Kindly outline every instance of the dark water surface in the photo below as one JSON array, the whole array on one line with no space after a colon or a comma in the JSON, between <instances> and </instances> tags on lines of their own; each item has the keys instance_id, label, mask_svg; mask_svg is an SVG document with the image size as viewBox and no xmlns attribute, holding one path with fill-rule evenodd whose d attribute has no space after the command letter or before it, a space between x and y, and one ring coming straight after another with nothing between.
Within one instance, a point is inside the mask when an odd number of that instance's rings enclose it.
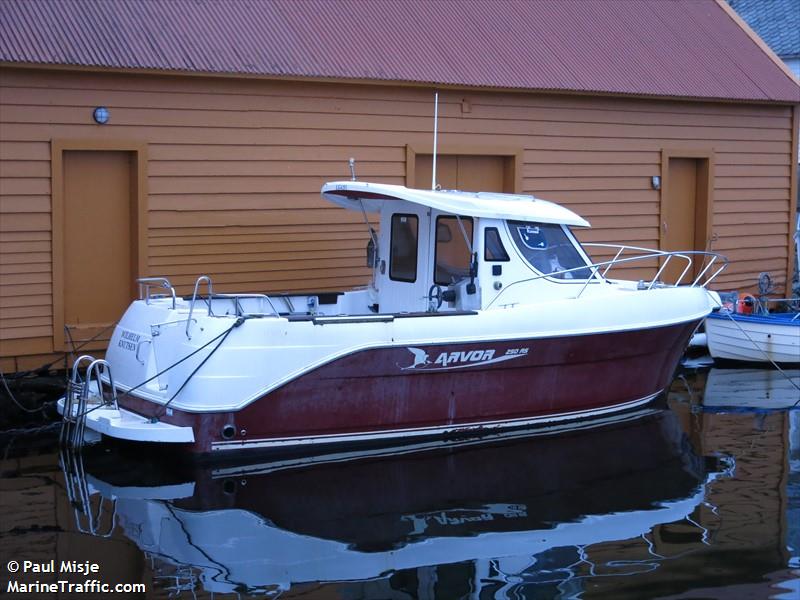
<instances>
[{"instance_id":1,"label":"dark water surface","mask_svg":"<svg viewBox=\"0 0 800 600\"><path fill-rule=\"evenodd\" d=\"M79 457L61 456L49 446L21 448L29 442L16 440L0 464L0 594L8 591L9 580L21 583L96 580L106 583L144 583L151 598L266 597L340 599L475 598L800 598L800 410L784 408L796 400L796 390L774 372L714 369L686 372L676 379L665 403L625 417L589 423L566 430L538 430L481 443L465 442L430 450L301 466L287 462L179 468L167 449L152 457L126 449L94 448ZM54 558L57 571L62 561L96 562L96 574L8 573L8 561L44 565ZM8 597L108 597L104 594L32 593Z\"/></svg>"}]
</instances>

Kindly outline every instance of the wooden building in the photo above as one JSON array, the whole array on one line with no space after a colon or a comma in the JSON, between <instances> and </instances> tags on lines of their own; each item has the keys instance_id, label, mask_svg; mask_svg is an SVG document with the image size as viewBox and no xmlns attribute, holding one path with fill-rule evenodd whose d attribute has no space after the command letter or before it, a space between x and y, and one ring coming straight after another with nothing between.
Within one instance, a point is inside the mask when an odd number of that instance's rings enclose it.
<instances>
[{"instance_id":1,"label":"wooden building","mask_svg":"<svg viewBox=\"0 0 800 600\"><path fill-rule=\"evenodd\" d=\"M166 276L185 294L200 273L212 276L215 292L340 289L368 282L364 253L367 236L362 217L322 203L318 191L325 181L349 178L347 159L354 156L359 179L429 187L434 91L440 92L439 181L443 187L524 192L565 204L593 223L581 239L673 249L711 249L728 255L732 263L717 289L752 288L760 272L769 272L782 293L792 268L790 246L794 215L800 88L786 68L722 1L494 2L272 1L234 2L64 0L60 2L5 0L0 9L0 365L5 372L30 368L107 328L137 294L136 277ZM107 111L104 125L94 119L97 108Z\"/></svg>"}]
</instances>

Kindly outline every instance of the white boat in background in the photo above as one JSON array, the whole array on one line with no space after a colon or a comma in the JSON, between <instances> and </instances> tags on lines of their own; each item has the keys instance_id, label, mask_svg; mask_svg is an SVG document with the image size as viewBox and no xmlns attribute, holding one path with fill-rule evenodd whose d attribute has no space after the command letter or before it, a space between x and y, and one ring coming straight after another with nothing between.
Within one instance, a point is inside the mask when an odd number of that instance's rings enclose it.
<instances>
[{"instance_id":1,"label":"white boat in background","mask_svg":"<svg viewBox=\"0 0 800 600\"><path fill-rule=\"evenodd\" d=\"M380 233L369 228L368 264L374 270L368 287L343 292L287 295L214 294L210 277L198 277L193 295L180 299L166 278L140 279L141 298L133 302L115 328L104 362L82 356L77 365L90 363L85 382L75 368L70 392L58 405L68 424L68 443L78 445L91 433L148 443L169 443L194 454L222 454L251 449L296 449L342 444L406 442L437 436L474 434L498 429L591 418L648 404L667 387L690 337L718 300L706 287L728 262L719 254L698 252L664 252L630 247L579 243L570 227L589 227L588 222L564 207L531 196L416 189L354 180L325 183L322 197L344 209L380 215ZM654 269L651 281L611 279L610 269L632 264ZM586 251L594 247L615 258L597 263ZM662 281L678 262L683 269L674 281ZM150 294L156 286L168 291L164 296ZM100 398L98 379L109 393Z\"/></svg>"},{"instance_id":2,"label":"white boat in background","mask_svg":"<svg viewBox=\"0 0 800 600\"><path fill-rule=\"evenodd\" d=\"M728 369L712 368L708 374L702 402L703 407L717 409L744 409L777 410L797 407L800 399L800 370L794 369L781 371L770 369Z\"/></svg>"},{"instance_id":3,"label":"white boat in background","mask_svg":"<svg viewBox=\"0 0 800 600\"><path fill-rule=\"evenodd\" d=\"M737 291L719 292L721 308L708 316L705 322L706 341L710 356L715 359L743 362L766 363L776 363L789 365L800 364L800 283L797 279L797 266L800 262L800 215L798 215L796 229L793 235L795 243L795 277L793 286L787 285L787 294L791 298L773 298L769 296L775 292L769 272L762 272L758 278L758 291L756 296L745 295L741 297Z\"/></svg>"},{"instance_id":4,"label":"white boat in background","mask_svg":"<svg viewBox=\"0 0 800 600\"><path fill-rule=\"evenodd\" d=\"M731 361L793 364L800 363L800 312L784 312L780 313L761 311L755 314L745 314L733 312L724 308L707 316L705 324L707 345L710 354L714 359L733 360Z\"/></svg>"}]
</instances>

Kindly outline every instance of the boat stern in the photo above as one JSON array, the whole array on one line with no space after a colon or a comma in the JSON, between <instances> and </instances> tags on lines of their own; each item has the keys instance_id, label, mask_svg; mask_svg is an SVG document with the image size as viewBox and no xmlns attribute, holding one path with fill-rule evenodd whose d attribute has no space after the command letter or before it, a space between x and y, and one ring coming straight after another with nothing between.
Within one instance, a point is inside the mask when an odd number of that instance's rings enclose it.
<instances>
[{"instance_id":1,"label":"boat stern","mask_svg":"<svg viewBox=\"0 0 800 600\"><path fill-rule=\"evenodd\" d=\"M74 431L81 433L80 439L75 438L71 445L75 447L100 441L102 435L129 441L156 443L194 443L195 439L193 427L174 425L160 421L155 421L114 405L97 403L89 405L79 412L79 404L70 402L66 396L58 400L57 409L67 423L83 424ZM64 407L71 405L71 412Z\"/></svg>"}]
</instances>

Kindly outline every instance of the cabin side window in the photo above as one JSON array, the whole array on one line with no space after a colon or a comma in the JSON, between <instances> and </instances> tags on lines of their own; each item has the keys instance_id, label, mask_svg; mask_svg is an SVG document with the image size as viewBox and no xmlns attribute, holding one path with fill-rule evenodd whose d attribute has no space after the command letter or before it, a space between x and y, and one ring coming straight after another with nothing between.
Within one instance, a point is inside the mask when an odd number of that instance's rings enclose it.
<instances>
[{"instance_id":1,"label":"cabin side window","mask_svg":"<svg viewBox=\"0 0 800 600\"><path fill-rule=\"evenodd\" d=\"M393 214L391 221L391 231L390 278L397 281L412 282L416 281L417 275L418 235L418 216L409 214Z\"/></svg>"},{"instance_id":2,"label":"cabin side window","mask_svg":"<svg viewBox=\"0 0 800 600\"><path fill-rule=\"evenodd\" d=\"M434 280L436 284L449 285L469 276L470 262L471 258L468 244L464 237L464 232L471 243L473 234L473 219L465 216L460 219L464 229L463 233L456 217L440 216L436 221L435 271Z\"/></svg>"},{"instance_id":3,"label":"cabin side window","mask_svg":"<svg viewBox=\"0 0 800 600\"><path fill-rule=\"evenodd\" d=\"M504 247L497 228L495 227L489 227L485 229L484 238L484 260L488 262L508 262L510 258Z\"/></svg>"},{"instance_id":4,"label":"cabin side window","mask_svg":"<svg viewBox=\"0 0 800 600\"><path fill-rule=\"evenodd\" d=\"M560 225L515 221L508 221L508 227L512 238L519 251L531 266L542 274L556 273L552 276L559 279L588 279L592 275L590 269L584 268L587 264L574 245L572 241Z\"/></svg>"}]
</instances>

